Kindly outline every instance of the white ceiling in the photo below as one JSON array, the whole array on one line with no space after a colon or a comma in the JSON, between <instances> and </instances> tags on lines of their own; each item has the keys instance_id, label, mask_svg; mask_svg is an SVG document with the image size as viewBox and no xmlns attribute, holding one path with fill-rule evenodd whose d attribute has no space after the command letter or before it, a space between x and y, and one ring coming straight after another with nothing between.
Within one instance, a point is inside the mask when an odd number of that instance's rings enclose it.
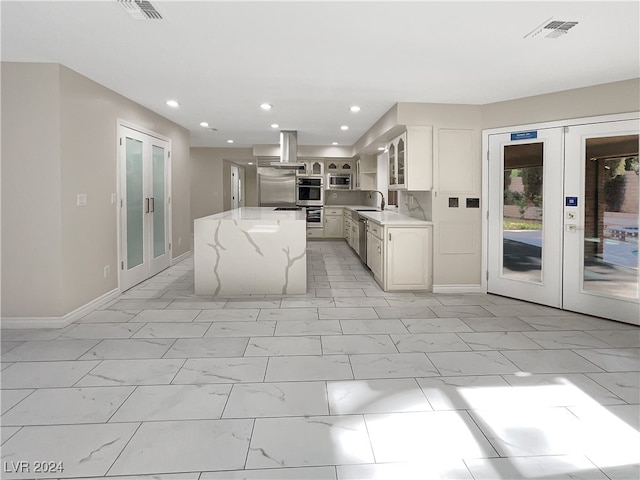
<instances>
[{"instance_id":1,"label":"white ceiling","mask_svg":"<svg viewBox=\"0 0 640 480\"><path fill-rule=\"evenodd\" d=\"M160 20L134 20L116 0L55 2L1 1L1 53L3 61L60 63L189 129L193 146L228 147L227 139L234 139L234 147L278 143L280 129L297 130L300 145L354 144L367 129L397 102L461 103L482 104L632 78L640 77L640 2L519 2L450 1L376 2L366 1L340 2L152 1L164 18ZM523 38L530 32L550 18L580 23L559 39ZM180 109L170 109L164 102L172 97L181 103ZM270 112L262 111L258 106L265 101L274 105ZM219 130L214 132L198 126L203 120ZM349 112L350 105L362 106L359 114ZM269 127L273 122L281 125L277 130ZM351 128L341 132L341 124Z\"/></svg>"}]
</instances>

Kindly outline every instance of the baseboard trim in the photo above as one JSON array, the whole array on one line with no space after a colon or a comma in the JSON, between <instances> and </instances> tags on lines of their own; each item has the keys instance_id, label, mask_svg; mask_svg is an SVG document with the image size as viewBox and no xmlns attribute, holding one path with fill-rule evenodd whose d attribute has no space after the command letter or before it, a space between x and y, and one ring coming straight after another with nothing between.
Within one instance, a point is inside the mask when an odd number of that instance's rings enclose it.
<instances>
[{"instance_id":1,"label":"baseboard trim","mask_svg":"<svg viewBox=\"0 0 640 480\"><path fill-rule=\"evenodd\" d=\"M461 285L433 285L432 290L433 294L482 294L487 292L482 288L482 285L474 284L463 284Z\"/></svg>"},{"instance_id":2,"label":"baseboard trim","mask_svg":"<svg viewBox=\"0 0 640 480\"><path fill-rule=\"evenodd\" d=\"M69 313L60 317L9 317L1 319L1 327L5 329L23 329L46 328L63 328L109 302L114 301L120 294L120 290L116 288Z\"/></svg>"},{"instance_id":3,"label":"baseboard trim","mask_svg":"<svg viewBox=\"0 0 640 480\"><path fill-rule=\"evenodd\" d=\"M172 265L178 264L179 263L192 255L192 251L188 251L172 259L171 264Z\"/></svg>"}]
</instances>

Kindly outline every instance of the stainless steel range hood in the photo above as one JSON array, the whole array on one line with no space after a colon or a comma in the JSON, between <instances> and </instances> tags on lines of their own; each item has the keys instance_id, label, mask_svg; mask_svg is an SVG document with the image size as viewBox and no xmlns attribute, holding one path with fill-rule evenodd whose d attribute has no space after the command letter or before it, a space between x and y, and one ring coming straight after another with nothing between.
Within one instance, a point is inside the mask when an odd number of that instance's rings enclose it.
<instances>
[{"instance_id":1,"label":"stainless steel range hood","mask_svg":"<svg viewBox=\"0 0 640 480\"><path fill-rule=\"evenodd\" d=\"M297 140L297 131L286 131L284 130L280 132L280 161L276 162L270 162L272 167L283 168L304 169L306 164L298 162L297 155L297 149L298 145Z\"/></svg>"}]
</instances>

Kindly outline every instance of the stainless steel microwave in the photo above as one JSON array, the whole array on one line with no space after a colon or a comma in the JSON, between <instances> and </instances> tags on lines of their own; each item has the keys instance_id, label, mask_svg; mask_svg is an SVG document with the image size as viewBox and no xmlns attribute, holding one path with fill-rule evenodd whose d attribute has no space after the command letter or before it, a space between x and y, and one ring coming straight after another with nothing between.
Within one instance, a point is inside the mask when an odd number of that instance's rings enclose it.
<instances>
[{"instance_id":1,"label":"stainless steel microwave","mask_svg":"<svg viewBox=\"0 0 640 480\"><path fill-rule=\"evenodd\" d=\"M327 176L326 188L331 189L350 190L352 187L352 174L334 173L328 173Z\"/></svg>"}]
</instances>

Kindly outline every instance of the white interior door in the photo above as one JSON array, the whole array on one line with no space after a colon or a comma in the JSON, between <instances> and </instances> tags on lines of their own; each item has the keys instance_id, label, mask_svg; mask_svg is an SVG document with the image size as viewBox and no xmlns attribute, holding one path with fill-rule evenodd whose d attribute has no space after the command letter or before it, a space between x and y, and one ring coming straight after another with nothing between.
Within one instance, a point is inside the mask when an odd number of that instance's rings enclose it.
<instances>
[{"instance_id":1,"label":"white interior door","mask_svg":"<svg viewBox=\"0 0 640 480\"><path fill-rule=\"evenodd\" d=\"M566 135L565 204L563 306L567 309L636 324L640 324L639 279L640 260L638 250L639 203L640 179L638 163L640 120L629 120L570 127Z\"/></svg>"},{"instance_id":2,"label":"white interior door","mask_svg":"<svg viewBox=\"0 0 640 480\"><path fill-rule=\"evenodd\" d=\"M231 208L236 209L241 206L240 201L240 191L241 193L240 184L240 179L239 168L235 165L231 165Z\"/></svg>"},{"instance_id":3,"label":"white interior door","mask_svg":"<svg viewBox=\"0 0 640 480\"><path fill-rule=\"evenodd\" d=\"M121 125L119 129L120 175L120 223L121 227L120 256L120 289L125 290L156 274L170 265L170 234L169 209L170 199L169 158L169 145L166 141Z\"/></svg>"},{"instance_id":4,"label":"white interior door","mask_svg":"<svg viewBox=\"0 0 640 480\"><path fill-rule=\"evenodd\" d=\"M489 206L488 227L489 231L487 288L489 292L556 307L561 307L562 264L562 226L563 136L562 127L523 132L503 133L489 135Z\"/></svg>"}]
</instances>

